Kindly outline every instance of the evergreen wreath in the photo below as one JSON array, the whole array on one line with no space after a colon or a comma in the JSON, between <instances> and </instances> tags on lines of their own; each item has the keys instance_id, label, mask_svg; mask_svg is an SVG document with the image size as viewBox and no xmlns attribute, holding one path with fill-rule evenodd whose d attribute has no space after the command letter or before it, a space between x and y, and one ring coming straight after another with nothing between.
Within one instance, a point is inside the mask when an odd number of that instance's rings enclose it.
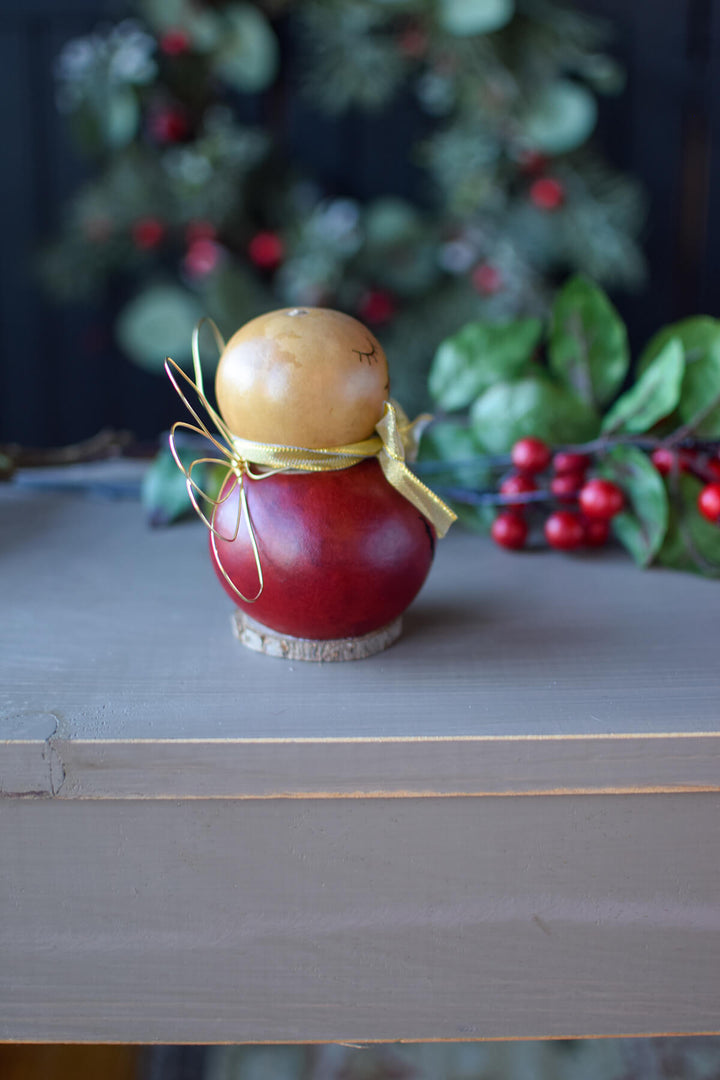
<instances>
[{"instance_id":1,"label":"evergreen wreath","mask_svg":"<svg viewBox=\"0 0 720 1080\"><path fill-rule=\"evenodd\" d=\"M581 270L608 286L635 286L643 277L643 261L636 240L644 212L636 183L610 170L589 145L597 114L597 94L621 91L623 72L605 50L608 27L551 0L272 0L136 0L134 17L68 42L57 61L58 101L94 162L94 176L72 199L61 234L43 256L44 276L61 299L84 297L121 274L135 284L135 294L116 320L119 344L135 362L159 372L165 355L188 359L192 327L200 315L211 315L227 335L262 310L291 305L322 305L348 311L381 332L392 364L395 392L413 409L424 402L424 376L438 342L471 318L492 320L546 312L552 285L568 270ZM392 192L364 201L307 174L291 158L281 128L298 93L323 111L343 116L356 109L391 109L396 99L408 103L425 134L413 149L420 179L411 199ZM252 123L246 118L273 112L275 123Z\"/></svg>"}]
</instances>

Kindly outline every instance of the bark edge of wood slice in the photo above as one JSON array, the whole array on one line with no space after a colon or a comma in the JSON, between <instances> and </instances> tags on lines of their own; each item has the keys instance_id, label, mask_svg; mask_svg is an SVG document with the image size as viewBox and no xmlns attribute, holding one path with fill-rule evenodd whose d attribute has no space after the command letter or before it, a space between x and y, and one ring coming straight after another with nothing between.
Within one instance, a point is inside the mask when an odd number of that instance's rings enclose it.
<instances>
[{"instance_id":1,"label":"bark edge of wood slice","mask_svg":"<svg viewBox=\"0 0 720 1080\"><path fill-rule=\"evenodd\" d=\"M233 633L240 643L251 650L270 656L283 659L316 662L333 662L365 659L390 647L399 637L402 631L402 617L397 618L383 627L362 636L333 639L308 639L280 633L260 623L240 609L236 609L232 617Z\"/></svg>"}]
</instances>

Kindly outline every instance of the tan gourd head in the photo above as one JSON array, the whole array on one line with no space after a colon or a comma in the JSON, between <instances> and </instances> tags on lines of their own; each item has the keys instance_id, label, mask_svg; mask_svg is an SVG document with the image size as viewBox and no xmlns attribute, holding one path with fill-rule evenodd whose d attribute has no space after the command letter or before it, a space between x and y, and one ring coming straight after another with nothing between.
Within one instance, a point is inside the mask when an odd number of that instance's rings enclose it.
<instances>
[{"instance_id":1,"label":"tan gourd head","mask_svg":"<svg viewBox=\"0 0 720 1080\"><path fill-rule=\"evenodd\" d=\"M246 324L231 337L222 353L216 375L216 396L220 413L232 434L253 441L316 449L353 443L370 437L383 414L390 390L386 356L376 337L357 320L346 314L323 308L288 308L264 314Z\"/></svg>"}]
</instances>

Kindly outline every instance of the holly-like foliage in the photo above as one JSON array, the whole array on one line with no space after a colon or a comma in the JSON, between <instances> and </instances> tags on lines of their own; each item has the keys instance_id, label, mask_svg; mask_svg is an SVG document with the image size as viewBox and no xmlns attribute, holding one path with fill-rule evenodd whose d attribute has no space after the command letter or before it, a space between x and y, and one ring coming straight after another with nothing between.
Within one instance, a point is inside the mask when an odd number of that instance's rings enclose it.
<instances>
[{"instance_id":1,"label":"holly-like foliage","mask_svg":"<svg viewBox=\"0 0 720 1080\"><path fill-rule=\"evenodd\" d=\"M482 321L469 323L439 346L431 369L429 388L442 415L423 440L420 471L457 504L463 520L480 528L493 524L498 506L504 508L493 532L499 543L519 547L520 528L513 526L508 515L524 515L527 507L555 507L552 525L563 530L560 543L554 543L546 521L545 535L552 546L574 548L583 543L583 519L611 519L614 533L639 565L659 564L720 577L720 522L714 508L720 501L720 321L701 315L664 328L653 337L639 359L634 379L629 380L630 357L624 324L605 294L589 279L577 275L569 280L555 298L548 321L521 319L490 325ZM518 472L497 489L497 479L514 464ZM556 449L552 464L538 456L542 447ZM538 457L537 467L524 463L521 451ZM587 543L594 547L599 535L596 527L587 533ZM587 479L587 469L607 484ZM538 474L548 471L545 484Z\"/></svg>"}]
</instances>

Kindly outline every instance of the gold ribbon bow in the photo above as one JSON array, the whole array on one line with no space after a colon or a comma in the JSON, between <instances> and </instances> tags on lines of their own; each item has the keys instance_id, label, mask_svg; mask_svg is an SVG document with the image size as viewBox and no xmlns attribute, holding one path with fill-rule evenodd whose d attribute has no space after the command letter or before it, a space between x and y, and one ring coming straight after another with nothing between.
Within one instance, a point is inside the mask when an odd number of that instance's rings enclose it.
<instances>
[{"instance_id":1,"label":"gold ribbon bow","mask_svg":"<svg viewBox=\"0 0 720 1080\"><path fill-rule=\"evenodd\" d=\"M224 578L236 595L244 602L255 602L263 592L264 581L257 543L247 503L245 488L245 476L257 481L284 471L318 472L348 468L367 458L376 457L388 482L432 522L438 536L443 537L457 517L448 506L411 472L406 463L406 457L414 459L421 432L432 417L424 413L411 423L397 401L385 402L384 415L376 426L376 434L365 440L343 446L314 449L262 443L244 439L233 434L205 396L199 353L199 333L204 321L210 325L221 353L225 344L215 322L204 318L194 328L192 343L194 382L169 356L165 362L165 370L173 386L196 423L176 422L171 428L169 443L174 460L185 476L189 498L196 512L210 530L213 552ZM225 571L216 544L218 538L230 542L237 538L243 518L246 524L258 577L258 589L254 597L247 597L238 590ZM204 436L218 452L218 457L200 457L187 466L182 461L176 445L177 430L185 430ZM227 469L217 499L202 489L193 476L193 471L202 464L224 465ZM233 494L236 486L241 490L233 535L224 537L214 526L217 509ZM178 381L178 377L190 387L215 428L216 434L211 430L190 402ZM198 496L214 508L209 519L198 501ZM227 484L231 476L235 476L235 483Z\"/></svg>"}]
</instances>

